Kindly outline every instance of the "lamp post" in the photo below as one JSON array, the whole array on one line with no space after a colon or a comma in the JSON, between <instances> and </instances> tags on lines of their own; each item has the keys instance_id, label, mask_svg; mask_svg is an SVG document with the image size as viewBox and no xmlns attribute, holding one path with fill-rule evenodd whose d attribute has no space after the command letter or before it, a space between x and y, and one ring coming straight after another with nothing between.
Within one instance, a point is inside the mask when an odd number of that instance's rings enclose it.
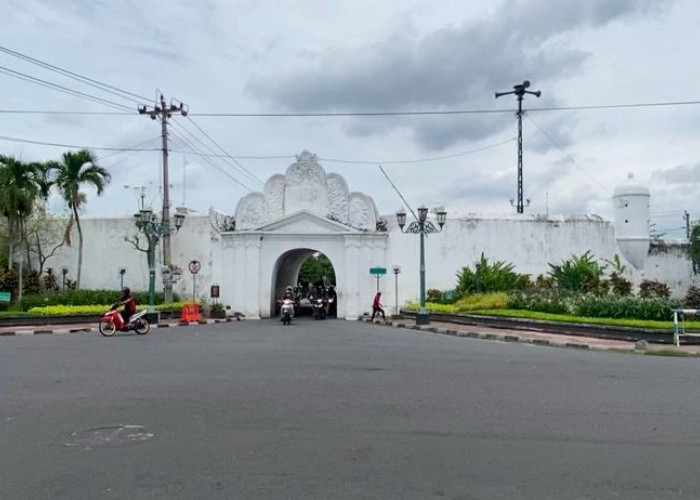
<instances>
[{"instance_id":1,"label":"lamp post","mask_svg":"<svg viewBox=\"0 0 700 500\"><path fill-rule=\"evenodd\" d=\"M522 104L525 94L535 95L538 99L541 95L541 91L531 91L527 90L531 85L530 81L526 80L521 84L514 85L514 90L507 92L495 92L495 99L506 95L515 94L518 100L518 109L516 113L518 124L518 153L517 176L517 200L516 211L520 214L524 212L523 193L523 168L522 145L522 117L523 115ZM527 200L528 205L529 207L529 200Z\"/></svg>"},{"instance_id":2,"label":"lamp post","mask_svg":"<svg viewBox=\"0 0 700 500\"><path fill-rule=\"evenodd\" d=\"M168 221L158 221L157 217L150 208L142 208L139 212L134 215L136 225L142 233L146 236L148 243L147 252L147 256L149 271L149 302L148 311L151 318L155 310L155 257L156 247L161 236L173 234L178 232L184 223L185 215L184 210L178 209L174 216L175 222L175 227L171 228Z\"/></svg>"},{"instance_id":3,"label":"lamp post","mask_svg":"<svg viewBox=\"0 0 700 500\"><path fill-rule=\"evenodd\" d=\"M430 324L430 319L425 304L426 291L425 286L425 257L424 240L427 234L441 232L446 220L446 211L441 208L437 211L437 221L439 229L431 222L427 220L428 210L425 206L418 207L417 221L411 222L404 232L404 227L406 223L406 212L402 209L396 214L399 227L402 233L410 233L419 234L420 238L420 308L416 318L416 324Z\"/></svg>"}]
</instances>

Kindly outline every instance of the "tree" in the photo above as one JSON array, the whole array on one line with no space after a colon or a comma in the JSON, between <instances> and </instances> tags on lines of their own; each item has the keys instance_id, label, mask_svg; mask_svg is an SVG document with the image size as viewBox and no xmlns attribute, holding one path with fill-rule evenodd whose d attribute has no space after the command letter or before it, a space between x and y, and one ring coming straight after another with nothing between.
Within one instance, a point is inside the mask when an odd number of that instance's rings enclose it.
<instances>
[{"instance_id":1,"label":"tree","mask_svg":"<svg viewBox=\"0 0 700 500\"><path fill-rule=\"evenodd\" d=\"M47 213L44 207L37 209L27 223L27 238L30 252L35 255L39 275L43 274L45 264L56 252L60 248L65 244L64 237L65 218L52 215Z\"/></svg>"},{"instance_id":2,"label":"tree","mask_svg":"<svg viewBox=\"0 0 700 500\"><path fill-rule=\"evenodd\" d=\"M35 163L24 163L12 157L0 156L0 202L0 210L7 219L8 243L8 257L9 267L12 266L15 245L27 241L26 234L26 221L33 211L38 197L43 194L42 187L40 187L39 180L42 176L39 165ZM27 261L29 264L29 250L27 245ZM46 187L47 196L49 187Z\"/></svg>"},{"instance_id":3,"label":"tree","mask_svg":"<svg viewBox=\"0 0 700 500\"><path fill-rule=\"evenodd\" d=\"M696 275L700 273L700 221L696 221L692 226L690 233L689 240L689 249L688 249L691 259L693 273Z\"/></svg>"},{"instance_id":4,"label":"tree","mask_svg":"<svg viewBox=\"0 0 700 500\"><path fill-rule=\"evenodd\" d=\"M68 152L63 154L61 163L55 162L49 166L55 173L55 184L72 213L66 231L67 243L70 243L70 231L74 222L77 228L79 241L78 266L76 280L76 288L80 287L83 256L83 236L79 216L80 209L87 201L86 194L80 190L85 186L94 187L100 196L111 179L109 172L104 168L98 165L96 156L86 150L81 150L76 152Z\"/></svg>"},{"instance_id":5,"label":"tree","mask_svg":"<svg viewBox=\"0 0 700 500\"><path fill-rule=\"evenodd\" d=\"M304 287L308 286L309 283L315 284L321 281L323 276L326 276L327 282L335 284L335 273L331 261L323 254L319 254L309 257L302 265L299 273L298 282Z\"/></svg>"}]
</instances>

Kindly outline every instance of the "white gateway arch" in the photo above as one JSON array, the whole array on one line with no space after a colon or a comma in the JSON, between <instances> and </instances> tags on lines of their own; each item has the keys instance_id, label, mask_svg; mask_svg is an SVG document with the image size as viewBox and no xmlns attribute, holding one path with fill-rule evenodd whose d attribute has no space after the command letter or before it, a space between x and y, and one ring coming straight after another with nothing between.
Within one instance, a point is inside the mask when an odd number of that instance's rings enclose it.
<instances>
[{"instance_id":1,"label":"white gateway arch","mask_svg":"<svg viewBox=\"0 0 700 500\"><path fill-rule=\"evenodd\" d=\"M220 268L214 273L222 278L222 302L236 304L236 309L250 318L269 317L274 314L276 297L280 297L285 286L296 284L301 266L307 258L318 251L329 258L335 270L338 299L338 318L355 319L366 310L372 291L366 278L369 268L385 261L388 235L384 221L380 220L373 200L363 193L350 192L344 177L333 173L327 174L319 164L315 155L304 150L287 170L285 175L277 174L269 178L262 192L249 193L239 201L234 216L226 216L212 211L211 218L219 248L215 266Z\"/></svg>"}]
</instances>

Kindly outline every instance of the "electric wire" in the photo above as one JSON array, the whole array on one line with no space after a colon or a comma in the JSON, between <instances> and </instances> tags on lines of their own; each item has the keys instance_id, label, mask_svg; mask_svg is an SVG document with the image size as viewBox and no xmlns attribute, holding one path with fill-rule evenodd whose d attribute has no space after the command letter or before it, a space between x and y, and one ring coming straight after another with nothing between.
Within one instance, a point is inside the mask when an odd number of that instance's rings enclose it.
<instances>
[{"instance_id":1,"label":"electric wire","mask_svg":"<svg viewBox=\"0 0 700 500\"><path fill-rule=\"evenodd\" d=\"M100 157L100 161L125 153L130 153L127 157L131 157L134 154L144 151L143 149L137 149L157 141L161 140L161 136L157 136L132 146L128 150L118 151L114 152ZM157 151L161 149L159 148L158 149L154 149L151 151ZM94 149L93 147L88 149Z\"/></svg>"},{"instance_id":2,"label":"electric wire","mask_svg":"<svg viewBox=\"0 0 700 500\"><path fill-rule=\"evenodd\" d=\"M504 141L467 151L450 155L423 158L407 160L369 161L371 160L346 160L342 159L321 157L320 160L326 162L332 162L348 164L369 164L373 165L380 164L386 165L393 164L411 164L446 160L466 156L490 149L496 148L515 141L515 137Z\"/></svg>"},{"instance_id":3,"label":"electric wire","mask_svg":"<svg viewBox=\"0 0 700 500\"><path fill-rule=\"evenodd\" d=\"M42 67L99 89L139 104L142 100L150 101L150 98L145 97L96 80L35 58L10 49L0 45L0 51L28 62ZM125 96L134 96L132 98ZM139 100L133 99L138 98Z\"/></svg>"},{"instance_id":4,"label":"electric wire","mask_svg":"<svg viewBox=\"0 0 700 500\"><path fill-rule=\"evenodd\" d=\"M566 159L578 168L587 176L595 182L600 186L607 191L610 191L610 189L599 181L578 164L573 157L557 144L557 142L536 122L526 114L524 113L525 118L527 118L530 122L534 124L539 131L560 151L565 159Z\"/></svg>"},{"instance_id":5,"label":"electric wire","mask_svg":"<svg viewBox=\"0 0 700 500\"><path fill-rule=\"evenodd\" d=\"M229 158L233 161L243 170L250 175L251 178L255 179L259 183L263 184L265 183L261 180L241 164L237 159L232 156L202 128L188 115L187 118L195 127L198 130L205 136L220 150Z\"/></svg>"},{"instance_id":6,"label":"electric wire","mask_svg":"<svg viewBox=\"0 0 700 500\"><path fill-rule=\"evenodd\" d=\"M204 160L212 167L220 173L248 191L251 192L254 190L236 178L227 170L218 165L209 158L203 157ZM187 148L189 148L188 155L200 156L200 151L185 138L176 133L173 133L173 138L182 145Z\"/></svg>"},{"instance_id":7,"label":"electric wire","mask_svg":"<svg viewBox=\"0 0 700 500\"><path fill-rule=\"evenodd\" d=\"M186 153L202 157L202 159L215 169L248 191L255 191L236 178L227 170L218 165L209 158L205 156L201 156L201 151L187 139L179 135L180 134L171 129L169 134L182 145L190 150Z\"/></svg>"},{"instance_id":8,"label":"electric wire","mask_svg":"<svg viewBox=\"0 0 700 500\"><path fill-rule=\"evenodd\" d=\"M408 208L411 213L417 222L418 218L414 211L410 205L406 200L402 194L395 185L381 165L378 165L379 169L384 175L387 180Z\"/></svg>"},{"instance_id":9,"label":"electric wire","mask_svg":"<svg viewBox=\"0 0 700 500\"><path fill-rule=\"evenodd\" d=\"M101 104L109 106L113 108L130 110L132 109L128 106L118 103L76 90L60 85L20 72L11 69L0 65L0 73L47 88ZM137 110L133 110L135 115Z\"/></svg>"},{"instance_id":10,"label":"electric wire","mask_svg":"<svg viewBox=\"0 0 700 500\"><path fill-rule=\"evenodd\" d=\"M113 147L91 146L62 143L41 141L28 139L24 139L10 136L0 135L0 140L11 142L25 143L44 146L57 147L73 148L94 150L115 151L123 152L124 151L159 151L161 148L125 148Z\"/></svg>"},{"instance_id":11,"label":"electric wire","mask_svg":"<svg viewBox=\"0 0 700 500\"><path fill-rule=\"evenodd\" d=\"M263 187L264 183L256 177L251 174L246 170L241 168L236 164L231 163L227 156L222 156L217 158L223 160L224 160L226 165L233 168L240 174L244 177L247 175L249 179ZM205 143L198 137L180 123L176 122L172 122L176 127L184 132L189 137L193 139L208 151L212 153L217 154L209 145Z\"/></svg>"}]
</instances>

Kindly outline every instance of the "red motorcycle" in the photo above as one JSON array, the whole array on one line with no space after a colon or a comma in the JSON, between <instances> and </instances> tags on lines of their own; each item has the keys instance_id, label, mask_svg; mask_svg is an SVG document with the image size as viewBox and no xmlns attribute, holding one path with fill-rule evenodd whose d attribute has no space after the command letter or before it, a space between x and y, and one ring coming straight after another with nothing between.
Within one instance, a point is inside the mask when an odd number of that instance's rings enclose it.
<instances>
[{"instance_id":1,"label":"red motorcycle","mask_svg":"<svg viewBox=\"0 0 700 500\"><path fill-rule=\"evenodd\" d=\"M138 335L146 335L150 330L150 325L148 321L145 317L147 310L136 313L130 317L129 321L125 324L121 314L118 310L119 304L112 304L110 309L102 318L99 323L98 328L102 335L108 337L112 336L116 331L125 332L134 330Z\"/></svg>"}]
</instances>

